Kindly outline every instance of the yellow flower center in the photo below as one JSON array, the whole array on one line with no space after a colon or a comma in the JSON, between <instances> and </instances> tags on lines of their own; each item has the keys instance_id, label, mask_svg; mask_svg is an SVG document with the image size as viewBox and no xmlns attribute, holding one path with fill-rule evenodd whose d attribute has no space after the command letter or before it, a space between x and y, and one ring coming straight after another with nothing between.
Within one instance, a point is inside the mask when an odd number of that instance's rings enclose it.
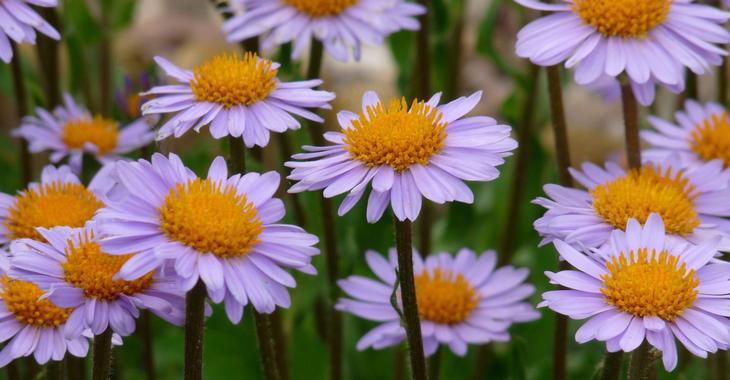
<instances>
[{"instance_id":1,"label":"yellow flower center","mask_svg":"<svg viewBox=\"0 0 730 380\"><path fill-rule=\"evenodd\" d=\"M427 270L415 277L416 292L419 315L424 319L441 324L456 324L465 321L478 304L479 298L475 290L461 273L454 276L452 272L435 269L432 276Z\"/></svg>"},{"instance_id":2,"label":"yellow flower center","mask_svg":"<svg viewBox=\"0 0 730 380\"><path fill-rule=\"evenodd\" d=\"M730 118L726 111L720 115L714 114L705 120L702 124L698 125L692 133L692 150L705 160L721 159L724 163L725 167L730 167Z\"/></svg>"},{"instance_id":3,"label":"yellow flower center","mask_svg":"<svg viewBox=\"0 0 730 380\"><path fill-rule=\"evenodd\" d=\"M357 119L352 121L352 126L344 130L345 140L345 148L353 158L360 161L369 167L388 165L398 172L406 170L412 165L416 164L427 165L432 156L439 153L443 148L447 133L445 132L447 124L441 121L443 115L437 108L432 107L421 101L414 101L409 109L405 99L393 99L387 108L380 103L373 107L368 107L367 113L361 113Z\"/></svg>"},{"instance_id":4,"label":"yellow flower center","mask_svg":"<svg viewBox=\"0 0 730 380\"><path fill-rule=\"evenodd\" d=\"M121 295L133 295L143 292L152 285L154 272L149 273L133 281L115 280L113 278L121 268L133 255L111 255L102 251L100 245L94 241L93 234L80 237L80 242L74 244L71 240L66 250L67 261L62 264L65 281L84 291L85 297L106 301L116 300Z\"/></svg>"},{"instance_id":5,"label":"yellow flower center","mask_svg":"<svg viewBox=\"0 0 730 380\"><path fill-rule=\"evenodd\" d=\"M3 223L8 230L10 239L29 238L40 241L46 240L36 231L37 227L49 228L58 226L81 227L94 216L95 212L104 206L102 202L97 199L95 195L81 184L54 182L40 185L35 189L29 189L16 196L14 204L9 208L8 219Z\"/></svg>"},{"instance_id":6,"label":"yellow flower center","mask_svg":"<svg viewBox=\"0 0 730 380\"><path fill-rule=\"evenodd\" d=\"M67 308L60 308L47 299L39 299L45 293L36 285L30 282L11 279L4 275L0 281L0 297L5 303L7 309L13 314L17 321L23 324L41 328L48 328L57 327L66 322L73 309Z\"/></svg>"},{"instance_id":7,"label":"yellow flower center","mask_svg":"<svg viewBox=\"0 0 730 380\"><path fill-rule=\"evenodd\" d=\"M587 24L593 27L606 37L616 36L626 38L645 38L649 32L666 20L673 0L576 0L570 8Z\"/></svg>"},{"instance_id":8,"label":"yellow flower center","mask_svg":"<svg viewBox=\"0 0 730 380\"><path fill-rule=\"evenodd\" d=\"M665 251L658 253L654 251L650 253L645 249L640 249L637 255L633 250L628 257L623 253L619 257L614 256L607 264L608 274L602 276L605 285L601 290L609 304L616 306L619 310L639 317L650 316L659 317L666 321L672 321L682 314L687 308L691 306L697 297L699 281L694 270L687 270L685 263L679 264L678 257L670 255Z\"/></svg>"},{"instance_id":9,"label":"yellow flower center","mask_svg":"<svg viewBox=\"0 0 730 380\"><path fill-rule=\"evenodd\" d=\"M296 9L313 17L319 17L334 16L341 13L351 6L357 3L360 0L284 0L284 2L296 8Z\"/></svg>"},{"instance_id":10,"label":"yellow flower center","mask_svg":"<svg viewBox=\"0 0 730 380\"><path fill-rule=\"evenodd\" d=\"M211 60L199 66L194 69L194 78L190 83L193 94L197 100L221 104L227 109L235 106L242 105L248 106L256 103L266 98L277 86L276 78L278 70L272 68L271 60L262 59L252 53L246 53L243 58L233 54L224 54L216 56Z\"/></svg>"},{"instance_id":11,"label":"yellow flower center","mask_svg":"<svg viewBox=\"0 0 730 380\"><path fill-rule=\"evenodd\" d=\"M221 258L239 257L247 255L259 241L259 236L263 229L263 222L259 219L254 205L248 201L245 195L238 194L234 188L209 180L194 179L184 184L179 184L169 192L160 211L162 231L169 237L197 250L201 253L211 253Z\"/></svg>"},{"instance_id":12,"label":"yellow flower center","mask_svg":"<svg viewBox=\"0 0 730 380\"><path fill-rule=\"evenodd\" d=\"M632 218L644 224L651 213L658 213L664 220L666 233L684 235L689 234L701 223L693 202L697 195L695 188L681 172L672 175L669 167L664 171L659 167L645 165L639 170L631 170L627 175L599 185L591 191L593 198L593 206L596 212L608 223L618 229L625 229L628 221Z\"/></svg>"},{"instance_id":13,"label":"yellow flower center","mask_svg":"<svg viewBox=\"0 0 730 380\"><path fill-rule=\"evenodd\" d=\"M62 140L65 145L72 149L82 149L88 143L93 144L98 150L98 154L103 155L110 153L116 148L118 140L118 125L115 121L98 116L91 119L80 119L69 121L64 125L62 133Z\"/></svg>"}]
</instances>

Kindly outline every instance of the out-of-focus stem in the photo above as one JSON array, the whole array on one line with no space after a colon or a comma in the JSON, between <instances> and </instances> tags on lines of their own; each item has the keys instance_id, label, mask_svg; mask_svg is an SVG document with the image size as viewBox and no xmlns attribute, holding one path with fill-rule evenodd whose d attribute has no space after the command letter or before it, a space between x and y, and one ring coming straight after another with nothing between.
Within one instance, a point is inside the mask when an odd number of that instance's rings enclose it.
<instances>
[{"instance_id":1,"label":"out-of-focus stem","mask_svg":"<svg viewBox=\"0 0 730 380\"><path fill-rule=\"evenodd\" d=\"M100 101L99 112L104 115L109 115L111 111L112 83L112 43L108 5L101 1L100 12L101 38L99 46L99 59Z\"/></svg>"},{"instance_id":2,"label":"out-of-focus stem","mask_svg":"<svg viewBox=\"0 0 730 380\"><path fill-rule=\"evenodd\" d=\"M440 377L442 358L443 354L440 348L428 359L428 380L438 380Z\"/></svg>"},{"instance_id":3,"label":"out-of-focus stem","mask_svg":"<svg viewBox=\"0 0 730 380\"><path fill-rule=\"evenodd\" d=\"M10 380L19 380L20 378L17 362L15 361L11 361L11 362L7 364L5 368L6 372L7 379Z\"/></svg>"},{"instance_id":4,"label":"out-of-focus stem","mask_svg":"<svg viewBox=\"0 0 730 380\"><path fill-rule=\"evenodd\" d=\"M86 372L86 358L79 358L71 355L67 355L66 360L66 368L69 380L85 380L87 375Z\"/></svg>"},{"instance_id":5,"label":"out-of-focus stem","mask_svg":"<svg viewBox=\"0 0 730 380\"><path fill-rule=\"evenodd\" d=\"M11 62L12 79L16 97L16 111L19 123L23 117L27 115L28 110L27 99L27 92L23 73L20 53L17 48L14 42L12 43L13 55ZM33 176L32 169L32 157L28 149L28 145L26 139L20 139L20 156L19 158L21 170L21 177L23 186L30 182Z\"/></svg>"},{"instance_id":6,"label":"out-of-focus stem","mask_svg":"<svg viewBox=\"0 0 730 380\"><path fill-rule=\"evenodd\" d=\"M717 78L718 81L717 86L718 95L717 97L719 103L726 107L730 104L730 91L729 89L730 85L729 80L730 82L729 74L730 76L730 57L724 57L722 63L718 69L719 71ZM718 6L722 9L727 10L725 6L725 2L721 0L717 0ZM725 45L725 50L730 49L730 45ZM720 357L725 357L724 361L727 360L727 355L723 355Z\"/></svg>"},{"instance_id":7,"label":"out-of-focus stem","mask_svg":"<svg viewBox=\"0 0 730 380\"><path fill-rule=\"evenodd\" d=\"M395 238L398 260L398 274L402 307L402 314L405 324L411 368L412 380L423 380L427 379L427 375L420 321L417 303L413 266L412 228L412 224L409 220L401 221L394 217L395 223Z\"/></svg>"},{"instance_id":8,"label":"out-of-focus stem","mask_svg":"<svg viewBox=\"0 0 730 380\"><path fill-rule=\"evenodd\" d=\"M204 333L206 286L200 279L197 284L187 293L186 298L185 344L184 380L202 380L203 345Z\"/></svg>"},{"instance_id":9,"label":"out-of-focus stem","mask_svg":"<svg viewBox=\"0 0 730 380\"><path fill-rule=\"evenodd\" d=\"M456 17L453 23L449 44L449 55L447 71L448 73L445 83L444 96L449 100L455 99L459 93L461 82L462 52L465 20L466 0L456 0L452 6L451 6ZM428 96L428 93L422 97Z\"/></svg>"},{"instance_id":10,"label":"out-of-focus stem","mask_svg":"<svg viewBox=\"0 0 730 380\"><path fill-rule=\"evenodd\" d=\"M623 114L625 126L625 136L627 157L630 168L641 168L641 153L640 146L639 125L638 104L630 84L626 79L621 85L621 89L623 109Z\"/></svg>"},{"instance_id":11,"label":"out-of-focus stem","mask_svg":"<svg viewBox=\"0 0 730 380\"><path fill-rule=\"evenodd\" d=\"M40 33L38 36L37 50L39 57L39 64L41 68L42 76L42 83L46 100L46 104L49 108L53 108L60 103L61 99L60 67L59 50L59 42L47 37ZM62 32L58 14L56 8L50 7L46 8L39 8L37 9L41 16L58 30Z\"/></svg>"},{"instance_id":12,"label":"out-of-focus stem","mask_svg":"<svg viewBox=\"0 0 730 380\"><path fill-rule=\"evenodd\" d=\"M550 110L551 109L553 133L555 142L555 148L557 157L559 178L560 182L563 186L572 187L573 181L569 171L571 163L567 130L567 125L564 108L559 66L551 66L546 68L548 83ZM566 316L561 314L556 314L554 335L553 358L553 380L565 380L567 376L567 334L568 320ZM566 261L560 263L561 270L570 268Z\"/></svg>"},{"instance_id":13,"label":"out-of-focus stem","mask_svg":"<svg viewBox=\"0 0 730 380\"><path fill-rule=\"evenodd\" d=\"M92 380L108 380L110 375L111 369L112 345L112 338L113 332L110 326L101 334L94 337L93 361Z\"/></svg>"},{"instance_id":14,"label":"out-of-focus stem","mask_svg":"<svg viewBox=\"0 0 730 380\"><path fill-rule=\"evenodd\" d=\"M151 313L147 310L142 310L139 320L139 332L142 343L142 357L144 370L147 380L155 380L156 376L154 357L153 340L153 335L151 329Z\"/></svg>"},{"instance_id":15,"label":"out-of-focus stem","mask_svg":"<svg viewBox=\"0 0 730 380\"><path fill-rule=\"evenodd\" d=\"M63 380L65 379L64 375L65 367L66 360L64 359L60 361L51 361L46 364L46 380Z\"/></svg>"}]
</instances>

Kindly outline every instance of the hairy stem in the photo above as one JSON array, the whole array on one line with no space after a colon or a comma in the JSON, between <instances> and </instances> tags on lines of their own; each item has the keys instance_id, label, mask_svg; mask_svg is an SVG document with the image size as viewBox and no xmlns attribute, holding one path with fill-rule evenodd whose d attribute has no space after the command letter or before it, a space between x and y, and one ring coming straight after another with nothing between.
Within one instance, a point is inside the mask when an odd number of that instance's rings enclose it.
<instances>
[{"instance_id":1,"label":"hairy stem","mask_svg":"<svg viewBox=\"0 0 730 380\"><path fill-rule=\"evenodd\" d=\"M111 372L112 342L113 330L109 327L102 333L94 337L93 352L93 361L92 380L109 380Z\"/></svg>"},{"instance_id":2,"label":"hairy stem","mask_svg":"<svg viewBox=\"0 0 730 380\"><path fill-rule=\"evenodd\" d=\"M607 352L604 358L603 363L603 367L600 379L603 380L618 380L620 376L623 362L623 358L624 354L623 351L612 352Z\"/></svg>"},{"instance_id":3,"label":"hairy stem","mask_svg":"<svg viewBox=\"0 0 730 380\"><path fill-rule=\"evenodd\" d=\"M630 84L626 79L622 82L621 89L624 121L625 125L625 136L627 157L630 168L641 168L641 155L639 129L639 125L638 104Z\"/></svg>"},{"instance_id":4,"label":"hairy stem","mask_svg":"<svg viewBox=\"0 0 730 380\"><path fill-rule=\"evenodd\" d=\"M198 280L197 284L187 293L186 298L185 344L185 353L184 380L202 380L203 349L205 310L206 287L202 280Z\"/></svg>"}]
</instances>

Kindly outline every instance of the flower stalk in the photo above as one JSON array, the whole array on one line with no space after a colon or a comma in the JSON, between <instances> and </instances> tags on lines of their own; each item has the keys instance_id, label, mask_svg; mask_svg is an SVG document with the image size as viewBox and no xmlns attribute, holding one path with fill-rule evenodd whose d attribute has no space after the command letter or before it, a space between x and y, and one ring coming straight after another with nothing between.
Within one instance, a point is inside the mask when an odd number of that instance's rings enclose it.
<instances>
[{"instance_id":1,"label":"flower stalk","mask_svg":"<svg viewBox=\"0 0 730 380\"><path fill-rule=\"evenodd\" d=\"M641 152L640 147L639 124L638 104L630 84L627 78L623 78L621 85L621 93L623 108L623 114L625 126L625 137L628 163L630 168L641 168Z\"/></svg>"},{"instance_id":2,"label":"flower stalk","mask_svg":"<svg viewBox=\"0 0 730 380\"><path fill-rule=\"evenodd\" d=\"M423 380L427 379L427 375L420 321L417 304L413 265L412 230L412 223L408 220L400 221L395 217L395 237L398 260L398 276L401 293L402 313L406 331L410 359L412 380Z\"/></svg>"},{"instance_id":3,"label":"flower stalk","mask_svg":"<svg viewBox=\"0 0 730 380\"><path fill-rule=\"evenodd\" d=\"M650 345L645 340L632 354L629 369L628 380L649 380L649 368L652 363L650 349Z\"/></svg>"},{"instance_id":4,"label":"flower stalk","mask_svg":"<svg viewBox=\"0 0 730 380\"><path fill-rule=\"evenodd\" d=\"M21 58L16 44L13 41L12 45L14 58L11 61L11 66L13 85L15 90L16 104L16 111L18 120L22 119L28 112L27 98L27 90L25 84L24 76L22 70ZM24 139L20 139L20 155L19 159L21 168L21 179L23 184L29 183L32 179L32 157L28 149L28 142Z\"/></svg>"},{"instance_id":5,"label":"flower stalk","mask_svg":"<svg viewBox=\"0 0 730 380\"><path fill-rule=\"evenodd\" d=\"M202 280L198 280L197 284L187 293L186 298L185 342L185 355L184 380L202 380L203 343L204 335L205 304L206 292L206 287Z\"/></svg>"},{"instance_id":6,"label":"flower stalk","mask_svg":"<svg viewBox=\"0 0 730 380\"><path fill-rule=\"evenodd\" d=\"M279 364L277 360L276 345L273 333L271 315L258 313L259 312L254 311L254 319L258 343L259 349L261 355L264 378L267 380L280 380L281 378L278 366Z\"/></svg>"},{"instance_id":7,"label":"flower stalk","mask_svg":"<svg viewBox=\"0 0 730 380\"><path fill-rule=\"evenodd\" d=\"M612 353L608 352L605 356L603 362L603 366L601 375L600 380L618 380L620 376L623 362L623 358L624 354L623 351L619 351Z\"/></svg>"},{"instance_id":8,"label":"flower stalk","mask_svg":"<svg viewBox=\"0 0 730 380\"><path fill-rule=\"evenodd\" d=\"M337 283L339 276L339 254L337 244L337 235L334 217L334 210L330 199L319 195L324 236L324 251L326 263L329 294L329 301L331 305L335 304L339 295L339 290ZM342 315L330 307L329 323L330 327L327 335L330 357L330 380L341 380L343 374L342 357L343 336L342 331ZM319 78L321 73L324 49L323 44L318 40L312 39L307 75L307 79ZM318 123L309 123L307 128L310 132L310 136L314 145L322 146L325 142L323 137L324 131L322 125Z\"/></svg>"},{"instance_id":9,"label":"flower stalk","mask_svg":"<svg viewBox=\"0 0 730 380\"><path fill-rule=\"evenodd\" d=\"M102 333L94 338L93 357L93 361L92 380L108 380L110 376L111 370L112 342L113 330L109 327Z\"/></svg>"}]
</instances>

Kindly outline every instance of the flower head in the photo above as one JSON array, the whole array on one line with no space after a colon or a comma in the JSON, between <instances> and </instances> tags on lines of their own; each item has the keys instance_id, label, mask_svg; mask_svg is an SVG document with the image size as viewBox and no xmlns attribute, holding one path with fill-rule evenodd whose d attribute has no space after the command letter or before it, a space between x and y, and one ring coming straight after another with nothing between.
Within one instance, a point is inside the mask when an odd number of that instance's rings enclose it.
<instances>
[{"instance_id":1,"label":"flower head","mask_svg":"<svg viewBox=\"0 0 730 380\"><path fill-rule=\"evenodd\" d=\"M313 108L330 108L328 102L335 98L333 93L312 89L321 84L322 80L314 80L295 82L280 82L277 77L279 64L247 52L243 57L232 54L219 55L189 71L177 67L161 57L156 57L156 61L166 73L181 83L177 85L157 86L145 94L157 97L143 105L143 114L153 114L176 113L173 117L159 128L157 139L161 140L172 135L179 137L192 128L197 131L208 124L212 136L217 139L227 136L242 138L247 147L268 145L271 131L281 133L291 129L297 129L302 125L291 115L295 115L317 122L323 122L323 118L306 109Z\"/></svg>"},{"instance_id":2,"label":"flower head","mask_svg":"<svg viewBox=\"0 0 730 380\"><path fill-rule=\"evenodd\" d=\"M440 344L448 345L456 355L465 356L468 344L485 344L492 341L508 341L510 336L507 330L513 323L530 321L540 318L533 306L523 301L534 292L534 286L524 283L529 271L506 266L495 270L497 258L495 252L489 251L479 256L469 249L462 249L455 256L445 253L429 256L424 262L417 253L413 255L417 303L420 317L425 351L428 356L434 353ZM399 344L405 337L405 331L401 325L399 315L391 303L391 298L396 281L397 259L395 249L391 249L388 261L375 251L366 251L366 259L372 271L378 276L378 281L359 276L351 276L338 282L343 291L351 298L342 298L335 308L366 319L381 323L361 338L357 345L358 350L369 348L381 349ZM396 292L399 301L400 294Z\"/></svg>"},{"instance_id":3,"label":"flower head","mask_svg":"<svg viewBox=\"0 0 730 380\"><path fill-rule=\"evenodd\" d=\"M3 16L0 20L0 57L5 63L9 63L13 57L13 49L11 45L11 40L16 43L28 43L35 44L36 40L36 31L56 40L60 39L60 34L52 25L42 18L32 6L47 7L58 7L58 0L5 0L0 2L0 12Z\"/></svg>"},{"instance_id":4,"label":"flower head","mask_svg":"<svg viewBox=\"0 0 730 380\"><path fill-rule=\"evenodd\" d=\"M324 197L330 197L349 192L339 209L340 216L349 211L364 194L368 185L372 184L367 210L367 221L372 222L378 221L389 204L399 220L415 220L420 212L422 196L437 203L456 201L471 203L474 195L463 181L491 181L499 176L498 166L504 163L504 157L509 156L518 143L510 137L511 128L488 117L463 117L475 107L481 97L481 92L439 106L440 93L427 101L415 101L409 106L404 99L396 99L384 104L373 91L364 94L362 112L358 114L347 111L339 112L338 117L342 132L327 132L324 138L335 145L320 147L304 146L307 153L297 154L292 157L300 161L287 162L287 166L294 168L288 179L299 181L288 191L293 192L324 189Z\"/></svg>"},{"instance_id":5,"label":"flower head","mask_svg":"<svg viewBox=\"0 0 730 380\"><path fill-rule=\"evenodd\" d=\"M671 371L677 364L676 337L691 353L704 358L709 353L730 346L730 333L727 328L727 318L730 314L726 307L730 294L730 274L727 263L710 262L717 253L718 238L696 245L670 238L665 232L665 226L659 214L652 214L643 226L633 218L629 221L625 230L613 230L609 245L588 255L578 251L562 240L554 241L561 257L569 262L575 269L556 273L546 272L552 283L564 286L569 289L544 292L542 305L574 319L589 319L576 333L576 341L583 343L594 339L605 342L609 352L623 351L630 352L637 348L645 339L662 353L665 368Z\"/></svg>"},{"instance_id":6,"label":"flower head","mask_svg":"<svg viewBox=\"0 0 730 380\"><path fill-rule=\"evenodd\" d=\"M43 241L42 235L36 229L40 227L49 228L60 226L82 227L92 218L99 209L103 207L106 196L113 186L114 182L108 175L112 163L102 168L88 186L84 186L68 166L55 167L49 165L43 169L40 183L30 183L27 188L14 196L0 193L0 245L4 245L15 239L28 238Z\"/></svg>"},{"instance_id":7,"label":"flower head","mask_svg":"<svg viewBox=\"0 0 730 380\"><path fill-rule=\"evenodd\" d=\"M687 1L665 0L564 0L555 4L549 4L534 0L515 0L526 7L552 13L529 24L519 32L516 51L518 55L529 59L536 64L543 66L555 65L565 61L568 68L576 67L575 80L580 84L591 84L604 75L615 77L625 74L631 82L637 98L645 104L652 103L654 96L654 84L660 84L674 89L683 84L684 67L699 75L703 74L712 66L719 65L727 51L715 45L730 42L730 33L721 25L730 18L730 14L706 5L694 4L692 0Z\"/></svg>"},{"instance_id":8,"label":"flower head","mask_svg":"<svg viewBox=\"0 0 730 380\"><path fill-rule=\"evenodd\" d=\"M147 72L142 72L136 80L125 74L123 87L116 92L115 97L117 107L123 115L130 119L137 119L141 116L141 107L148 99L140 93L145 92L149 90L158 83L156 78ZM152 125L156 124L159 118L157 114L152 116L157 116L147 121Z\"/></svg>"},{"instance_id":9,"label":"flower head","mask_svg":"<svg viewBox=\"0 0 730 380\"><path fill-rule=\"evenodd\" d=\"M654 130L642 131L642 138L653 146L644 154L653 160L659 161L674 155L678 156L682 165L689 166L696 166L712 160L721 160L725 168L730 168L730 117L726 108L716 103L709 103L702 105L694 101L690 100L685 103L685 109L676 113L675 117L678 124L674 124L654 116L648 118L649 123L653 126Z\"/></svg>"},{"instance_id":10,"label":"flower head","mask_svg":"<svg viewBox=\"0 0 730 380\"><path fill-rule=\"evenodd\" d=\"M13 131L14 136L20 137L28 141L30 152L51 151L50 161L56 163L69 155L69 164L78 174L81 169L83 153L87 153L95 156L97 160L103 164L112 163L122 158L121 155L143 147L154 140L154 134L144 118L140 118L128 125L120 128L119 124L114 120L99 115L93 116L85 109L74 101L67 93L64 97L64 105L56 108L52 113L40 108L36 110L37 116L28 116L24 118L20 127Z\"/></svg>"},{"instance_id":11,"label":"flower head","mask_svg":"<svg viewBox=\"0 0 730 380\"><path fill-rule=\"evenodd\" d=\"M204 282L211 300L217 303L224 301L227 314L235 324L240 320L245 305L250 301L258 312L272 313L276 306L289 307L290 301L287 289L296 285L293 277L281 268L292 268L310 274L317 273L310 261L319 251L312 246L319 240L294 225L277 224L285 214L283 202L273 196L279 184L279 177L276 172L239 174L229 177L224 159L220 157L215 159L209 170L207 178L199 178L182 164L178 156L155 154L150 161L118 162L114 174L121 188L96 217L98 229L103 237L100 241L102 251L117 255L127 255L131 252L137 252L121 266L118 278L129 281L139 279L169 262L177 276L178 285L182 291L189 291L200 279Z\"/></svg>"},{"instance_id":12,"label":"flower head","mask_svg":"<svg viewBox=\"0 0 730 380\"><path fill-rule=\"evenodd\" d=\"M122 336L130 335L135 330L135 320L139 315L139 308L148 309L169 322L180 325L184 322L184 298L182 292L177 288L175 278L166 273L172 270L153 270L137 279L128 281L116 278L120 268L134 256L133 252L126 255L110 255L104 252L98 242L99 234L93 221L82 228L57 227L52 229L39 228L39 232L47 243L24 239L13 242L10 251L12 255L10 274L15 278L30 279L46 292L45 297L55 304L72 310L65 325L65 336L77 336L88 328L95 335L102 334L109 326L116 333Z\"/></svg>"},{"instance_id":13,"label":"flower head","mask_svg":"<svg viewBox=\"0 0 730 380\"><path fill-rule=\"evenodd\" d=\"M402 0L237 0L245 11L226 22L224 29L230 43L257 36L263 36L262 47L267 50L273 46L290 42L294 45L292 56L297 59L314 38L322 42L327 52L336 59L343 62L349 60L351 48L356 61L360 59L362 43L380 45L385 37L402 29L415 30L419 29L419 23L414 17L426 12L422 6Z\"/></svg>"},{"instance_id":14,"label":"flower head","mask_svg":"<svg viewBox=\"0 0 730 380\"><path fill-rule=\"evenodd\" d=\"M675 157L659 163L646 163L639 169L625 170L616 164L608 162L604 168L588 163L583 164L582 171L571 169L573 176L586 190L568 188L556 185L547 185L543 188L550 198L539 198L534 202L548 209L544 216L535 222L535 228L544 237L543 244L555 240L562 240L570 244L592 248L600 247L609 241L612 230L625 228L628 221L632 219L644 224L652 213L658 213L663 219L667 234L674 238L698 244L718 236L722 237L722 248L730 248L730 223L723 218L730 215L730 206L719 199L730 199L730 170L723 169L721 162L716 160L691 169L683 169Z\"/></svg>"},{"instance_id":15,"label":"flower head","mask_svg":"<svg viewBox=\"0 0 730 380\"><path fill-rule=\"evenodd\" d=\"M0 352L0 367L3 367L15 359L33 355L38 364L44 364L50 360L61 361L67 352L78 357L85 357L88 350L88 340L81 334L70 336L64 334L64 330L73 309L61 307L43 297L44 291L35 284L25 280L16 279L8 276L9 264L7 258L3 256L0 260L0 313L0 342L4 342L5 346Z\"/></svg>"}]
</instances>

